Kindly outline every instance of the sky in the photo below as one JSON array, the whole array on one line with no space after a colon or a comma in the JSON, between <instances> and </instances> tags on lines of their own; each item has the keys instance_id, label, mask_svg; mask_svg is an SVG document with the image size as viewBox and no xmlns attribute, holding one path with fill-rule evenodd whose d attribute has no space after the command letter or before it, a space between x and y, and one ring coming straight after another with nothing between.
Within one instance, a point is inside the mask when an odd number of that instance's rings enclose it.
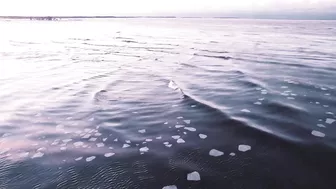
<instances>
[{"instance_id":1,"label":"sky","mask_svg":"<svg viewBox=\"0 0 336 189\"><path fill-rule=\"evenodd\" d=\"M243 14L298 14L309 14L318 12L319 14L336 12L336 0L0 0L0 15L5 16L70 16L85 15L89 16L94 15L138 16L150 16L154 15L163 16L198 16L237 16Z\"/></svg>"}]
</instances>

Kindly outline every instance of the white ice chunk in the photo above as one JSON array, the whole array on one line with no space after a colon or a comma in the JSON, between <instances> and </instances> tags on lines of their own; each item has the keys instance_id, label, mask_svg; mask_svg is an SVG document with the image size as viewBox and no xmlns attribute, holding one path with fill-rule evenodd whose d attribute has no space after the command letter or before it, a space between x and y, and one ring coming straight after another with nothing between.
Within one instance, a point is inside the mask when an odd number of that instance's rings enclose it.
<instances>
[{"instance_id":1,"label":"white ice chunk","mask_svg":"<svg viewBox=\"0 0 336 189\"><path fill-rule=\"evenodd\" d=\"M185 127L184 129L192 132L196 131L196 128L190 127Z\"/></svg>"},{"instance_id":2,"label":"white ice chunk","mask_svg":"<svg viewBox=\"0 0 336 189\"><path fill-rule=\"evenodd\" d=\"M39 152L38 152L32 156L33 160L35 158L39 158L45 155L43 154L45 153Z\"/></svg>"},{"instance_id":3,"label":"white ice chunk","mask_svg":"<svg viewBox=\"0 0 336 189\"><path fill-rule=\"evenodd\" d=\"M72 141L72 139L66 139L62 140L64 143L67 143Z\"/></svg>"},{"instance_id":4,"label":"white ice chunk","mask_svg":"<svg viewBox=\"0 0 336 189\"><path fill-rule=\"evenodd\" d=\"M182 139L180 137L177 141L177 143L184 143L186 142Z\"/></svg>"},{"instance_id":5,"label":"white ice chunk","mask_svg":"<svg viewBox=\"0 0 336 189\"><path fill-rule=\"evenodd\" d=\"M75 159L75 161L79 161L83 159L83 157L79 157Z\"/></svg>"},{"instance_id":6,"label":"white ice chunk","mask_svg":"<svg viewBox=\"0 0 336 189\"><path fill-rule=\"evenodd\" d=\"M104 156L106 157L110 157L116 154L114 153L105 153Z\"/></svg>"},{"instance_id":7,"label":"white ice chunk","mask_svg":"<svg viewBox=\"0 0 336 189\"><path fill-rule=\"evenodd\" d=\"M247 109L243 109L240 111L247 113L249 113L251 111Z\"/></svg>"},{"instance_id":8,"label":"white ice chunk","mask_svg":"<svg viewBox=\"0 0 336 189\"><path fill-rule=\"evenodd\" d=\"M160 136L155 138L158 140L162 139L162 136Z\"/></svg>"},{"instance_id":9,"label":"white ice chunk","mask_svg":"<svg viewBox=\"0 0 336 189\"><path fill-rule=\"evenodd\" d=\"M129 140L125 140L126 143L131 143L131 141Z\"/></svg>"},{"instance_id":10,"label":"white ice chunk","mask_svg":"<svg viewBox=\"0 0 336 189\"><path fill-rule=\"evenodd\" d=\"M170 148L172 145L173 144L169 144L165 145L165 146Z\"/></svg>"},{"instance_id":11,"label":"white ice chunk","mask_svg":"<svg viewBox=\"0 0 336 189\"><path fill-rule=\"evenodd\" d=\"M262 103L258 101L253 104L259 105L263 104Z\"/></svg>"},{"instance_id":12,"label":"white ice chunk","mask_svg":"<svg viewBox=\"0 0 336 189\"><path fill-rule=\"evenodd\" d=\"M118 140L118 138L114 139L115 142L119 141Z\"/></svg>"},{"instance_id":13,"label":"white ice chunk","mask_svg":"<svg viewBox=\"0 0 336 189\"><path fill-rule=\"evenodd\" d=\"M89 141L93 141L92 142L97 140L97 138L90 138Z\"/></svg>"},{"instance_id":14,"label":"white ice chunk","mask_svg":"<svg viewBox=\"0 0 336 189\"><path fill-rule=\"evenodd\" d=\"M89 156L91 157L87 157L86 160L88 162L89 162L95 159L97 157L93 156Z\"/></svg>"},{"instance_id":15,"label":"white ice chunk","mask_svg":"<svg viewBox=\"0 0 336 189\"><path fill-rule=\"evenodd\" d=\"M153 141L151 140L153 139L147 139L144 141L149 142Z\"/></svg>"},{"instance_id":16,"label":"white ice chunk","mask_svg":"<svg viewBox=\"0 0 336 189\"><path fill-rule=\"evenodd\" d=\"M238 148L239 151L244 152L251 150L251 146L242 144L243 145L239 145Z\"/></svg>"},{"instance_id":17,"label":"white ice chunk","mask_svg":"<svg viewBox=\"0 0 336 189\"><path fill-rule=\"evenodd\" d=\"M91 135L89 134L87 134L82 137L83 138L85 139L90 138Z\"/></svg>"},{"instance_id":18,"label":"white ice chunk","mask_svg":"<svg viewBox=\"0 0 336 189\"><path fill-rule=\"evenodd\" d=\"M181 116L179 117L176 118L178 119L183 119L183 117Z\"/></svg>"},{"instance_id":19,"label":"white ice chunk","mask_svg":"<svg viewBox=\"0 0 336 189\"><path fill-rule=\"evenodd\" d=\"M103 144L105 143L97 143L96 145L98 148L106 146Z\"/></svg>"},{"instance_id":20,"label":"white ice chunk","mask_svg":"<svg viewBox=\"0 0 336 189\"><path fill-rule=\"evenodd\" d=\"M235 156L236 154L232 152L233 153L228 154L231 156Z\"/></svg>"},{"instance_id":21,"label":"white ice chunk","mask_svg":"<svg viewBox=\"0 0 336 189\"><path fill-rule=\"evenodd\" d=\"M127 148L131 146L128 144L123 144L122 148Z\"/></svg>"},{"instance_id":22,"label":"white ice chunk","mask_svg":"<svg viewBox=\"0 0 336 189\"><path fill-rule=\"evenodd\" d=\"M199 134L199 137L202 139L206 139L207 137L207 135L203 134Z\"/></svg>"},{"instance_id":23,"label":"white ice chunk","mask_svg":"<svg viewBox=\"0 0 336 189\"><path fill-rule=\"evenodd\" d=\"M178 189L176 185L170 185L169 186L165 186L161 189Z\"/></svg>"},{"instance_id":24,"label":"white ice chunk","mask_svg":"<svg viewBox=\"0 0 336 189\"><path fill-rule=\"evenodd\" d=\"M327 127L322 124L317 124L318 127L326 128Z\"/></svg>"},{"instance_id":25,"label":"white ice chunk","mask_svg":"<svg viewBox=\"0 0 336 189\"><path fill-rule=\"evenodd\" d=\"M108 138L103 138L104 143L107 139Z\"/></svg>"},{"instance_id":26,"label":"white ice chunk","mask_svg":"<svg viewBox=\"0 0 336 189\"><path fill-rule=\"evenodd\" d=\"M149 148L147 147L143 147L138 150L141 152L148 152L149 150Z\"/></svg>"},{"instance_id":27,"label":"white ice chunk","mask_svg":"<svg viewBox=\"0 0 336 189\"><path fill-rule=\"evenodd\" d=\"M72 144L76 147L78 147L84 145L84 143L82 142L76 142Z\"/></svg>"},{"instance_id":28,"label":"white ice chunk","mask_svg":"<svg viewBox=\"0 0 336 189\"><path fill-rule=\"evenodd\" d=\"M187 176L187 180L190 181L200 181L201 180L200 175L198 172L194 171L194 172L188 174Z\"/></svg>"},{"instance_id":29,"label":"white ice chunk","mask_svg":"<svg viewBox=\"0 0 336 189\"><path fill-rule=\"evenodd\" d=\"M184 125L176 125L175 128L180 128L184 127Z\"/></svg>"},{"instance_id":30,"label":"white ice chunk","mask_svg":"<svg viewBox=\"0 0 336 189\"><path fill-rule=\"evenodd\" d=\"M335 122L336 120L331 118L327 118L326 121L327 124L331 124Z\"/></svg>"},{"instance_id":31,"label":"white ice chunk","mask_svg":"<svg viewBox=\"0 0 336 189\"><path fill-rule=\"evenodd\" d=\"M175 82L171 80L170 81L168 85L168 87L174 90L180 89L179 88Z\"/></svg>"},{"instance_id":32,"label":"white ice chunk","mask_svg":"<svg viewBox=\"0 0 336 189\"><path fill-rule=\"evenodd\" d=\"M310 133L313 135L317 137L325 137L325 134L321 132L314 130Z\"/></svg>"},{"instance_id":33,"label":"white ice chunk","mask_svg":"<svg viewBox=\"0 0 336 189\"><path fill-rule=\"evenodd\" d=\"M212 156L216 157L224 155L224 152L214 149L212 149L211 151L210 149L209 155Z\"/></svg>"},{"instance_id":34,"label":"white ice chunk","mask_svg":"<svg viewBox=\"0 0 336 189\"><path fill-rule=\"evenodd\" d=\"M183 121L187 124L190 124L191 122L191 120L185 120Z\"/></svg>"},{"instance_id":35,"label":"white ice chunk","mask_svg":"<svg viewBox=\"0 0 336 189\"><path fill-rule=\"evenodd\" d=\"M145 133L147 131L144 129L142 129L137 131L140 133Z\"/></svg>"},{"instance_id":36,"label":"white ice chunk","mask_svg":"<svg viewBox=\"0 0 336 189\"><path fill-rule=\"evenodd\" d=\"M176 140L180 138L180 136L179 135L175 135L171 137Z\"/></svg>"}]
</instances>

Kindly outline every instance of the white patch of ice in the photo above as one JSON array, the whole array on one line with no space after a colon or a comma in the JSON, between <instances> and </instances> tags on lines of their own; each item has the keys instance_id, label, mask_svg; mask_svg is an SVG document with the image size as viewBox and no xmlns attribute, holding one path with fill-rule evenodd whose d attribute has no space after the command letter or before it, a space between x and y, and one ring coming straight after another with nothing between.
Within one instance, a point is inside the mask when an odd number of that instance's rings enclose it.
<instances>
[{"instance_id":1,"label":"white patch of ice","mask_svg":"<svg viewBox=\"0 0 336 189\"><path fill-rule=\"evenodd\" d=\"M262 101L266 98L260 98L257 100Z\"/></svg>"},{"instance_id":2,"label":"white patch of ice","mask_svg":"<svg viewBox=\"0 0 336 189\"><path fill-rule=\"evenodd\" d=\"M175 82L171 80L170 81L168 85L168 87L174 90L180 89L179 88Z\"/></svg>"},{"instance_id":3,"label":"white patch of ice","mask_svg":"<svg viewBox=\"0 0 336 189\"><path fill-rule=\"evenodd\" d=\"M183 129L193 132L197 131L196 130L196 128L190 127L186 127Z\"/></svg>"},{"instance_id":4,"label":"white patch of ice","mask_svg":"<svg viewBox=\"0 0 336 189\"><path fill-rule=\"evenodd\" d=\"M155 138L158 140L162 139L162 136L160 136Z\"/></svg>"},{"instance_id":5,"label":"white patch of ice","mask_svg":"<svg viewBox=\"0 0 336 189\"><path fill-rule=\"evenodd\" d=\"M88 120L91 121L91 122L95 120L94 119L93 117Z\"/></svg>"},{"instance_id":6,"label":"white patch of ice","mask_svg":"<svg viewBox=\"0 0 336 189\"><path fill-rule=\"evenodd\" d=\"M258 101L253 104L259 105L263 104L262 103Z\"/></svg>"},{"instance_id":7,"label":"white patch of ice","mask_svg":"<svg viewBox=\"0 0 336 189\"><path fill-rule=\"evenodd\" d=\"M79 157L75 159L75 161L79 161L83 159L83 157Z\"/></svg>"},{"instance_id":8,"label":"white patch of ice","mask_svg":"<svg viewBox=\"0 0 336 189\"><path fill-rule=\"evenodd\" d=\"M190 124L191 122L191 120L185 120L183 121L187 124Z\"/></svg>"},{"instance_id":9,"label":"white patch of ice","mask_svg":"<svg viewBox=\"0 0 336 189\"><path fill-rule=\"evenodd\" d=\"M118 140L118 138L114 139L115 142L119 141Z\"/></svg>"},{"instance_id":10,"label":"white patch of ice","mask_svg":"<svg viewBox=\"0 0 336 189\"><path fill-rule=\"evenodd\" d=\"M284 89L288 88L288 86L281 86L281 88L285 88Z\"/></svg>"},{"instance_id":11,"label":"white patch of ice","mask_svg":"<svg viewBox=\"0 0 336 189\"><path fill-rule=\"evenodd\" d=\"M216 157L224 155L224 152L214 149L212 149L211 151L210 149L209 155L212 156Z\"/></svg>"},{"instance_id":12,"label":"white patch of ice","mask_svg":"<svg viewBox=\"0 0 336 189\"><path fill-rule=\"evenodd\" d=\"M196 107L196 105L191 105L192 108Z\"/></svg>"},{"instance_id":13,"label":"white patch of ice","mask_svg":"<svg viewBox=\"0 0 336 189\"><path fill-rule=\"evenodd\" d=\"M148 152L149 150L149 148L147 147L143 147L138 150L141 152Z\"/></svg>"},{"instance_id":14,"label":"white patch of ice","mask_svg":"<svg viewBox=\"0 0 336 189\"><path fill-rule=\"evenodd\" d=\"M336 120L331 118L327 118L326 121L327 124L331 124L335 122Z\"/></svg>"},{"instance_id":15,"label":"white patch of ice","mask_svg":"<svg viewBox=\"0 0 336 189\"><path fill-rule=\"evenodd\" d=\"M179 117L176 118L178 119L183 119L183 117L181 116Z\"/></svg>"},{"instance_id":16,"label":"white patch of ice","mask_svg":"<svg viewBox=\"0 0 336 189\"><path fill-rule=\"evenodd\" d=\"M207 135L203 134L199 134L199 137L202 139L206 139L207 137Z\"/></svg>"},{"instance_id":17,"label":"white patch of ice","mask_svg":"<svg viewBox=\"0 0 336 189\"><path fill-rule=\"evenodd\" d=\"M167 122L164 123L165 125L169 123Z\"/></svg>"},{"instance_id":18,"label":"white patch of ice","mask_svg":"<svg viewBox=\"0 0 336 189\"><path fill-rule=\"evenodd\" d=\"M244 152L251 150L251 146L242 144L243 145L239 145L238 148L239 151Z\"/></svg>"},{"instance_id":19,"label":"white patch of ice","mask_svg":"<svg viewBox=\"0 0 336 189\"><path fill-rule=\"evenodd\" d=\"M40 158L40 157L44 156L44 153L40 152L38 152L31 157L32 159L36 158Z\"/></svg>"},{"instance_id":20,"label":"white patch of ice","mask_svg":"<svg viewBox=\"0 0 336 189\"><path fill-rule=\"evenodd\" d=\"M104 156L106 157L110 157L116 154L114 153L105 153Z\"/></svg>"},{"instance_id":21,"label":"white patch of ice","mask_svg":"<svg viewBox=\"0 0 336 189\"><path fill-rule=\"evenodd\" d=\"M176 140L180 138L180 136L179 135L175 135L171 137Z\"/></svg>"},{"instance_id":22,"label":"white patch of ice","mask_svg":"<svg viewBox=\"0 0 336 189\"><path fill-rule=\"evenodd\" d=\"M72 144L76 147L78 147L84 145L84 143L82 142L76 142Z\"/></svg>"},{"instance_id":23,"label":"white patch of ice","mask_svg":"<svg viewBox=\"0 0 336 189\"><path fill-rule=\"evenodd\" d=\"M240 111L247 113L249 113L251 111L247 109L243 109Z\"/></svg>"},{"instance_id":24,"label":"white patch of ice","mask_svg":"<svg viewBox=\"0 0 336 189\"><path fill-rule=\"evenodd\" d=\"M170 185L169 186L165 186L161 189L178 189L176 185Z\"/></svg>"},{"instance_id":25,"label":"white patch of ice","mask_svg":"<svg viewBox=\"0 0 336 189\"><path fill-rule=\"evenodd\" d=\"M188 174L187 176L187 180L190 181L200 181L201 180L200 175L198 172L194 171L194 172Z\"/></svg>"},{"instance_id":26,"label":"white patch of ice","mask_svg":"<svg viewBox=\"0 0 336 189\"><path fill-rule=\"evenodd\" d=\"M170 148L172 145L173 144L169 144L165 145L165 146Z\"/></svg>"},{"instance_id":27,"label":"white patch of ice","mask_svg":"<svg viewBox=\"0 0 336 189\"><path fill-rule=\"evenodd\" d=\"M60 150L62 151L64 151L68 148L64 147L61 147Z\"/></svg>"},{"instance_id":28,"label":"white patch of ice","mask_svg":"<svg viewBox=\"0 0 336 189\"><path fill-rule=\"evenodd\" d=\"M87 134L82 137L83 138L85 139L90 138L91 135L89 134Z\"/></svg>"},{"instance_id":29,"label":"white patch of ice","mask_svg":"<svg viewBox=\"0 0 336 189\"><path fill-rule=\"evenodd\" d=\"M293 97L287 97L287 99L292 100L296 99Z\"/></svg>"},{"instance_id":30,"label":"white patch of ice","mask_svg":"<svg viewBox=\"0 0 336 189\"><path fill-rule=\"evenodd\" d=\"M66 139L62 140L64 143L67 143L72 141L72 139Z\"/></svg>"},{"instance_id":31,"label":"white patch of ice","mask_svg":"<svg viewBox=\"0 0 336 189\"><path fill-rule=\"evenodd\" d=\"M232 152L233 153L228 154L231 156L235 156L236 154Z\"/></svg>"},{"instance_id":32,"label":"white patch of ice","mask_svg":"<svg viewBox=\"0 0 336 189\"><path fill-rule=\"evenodd\" d=\"M176 125L175 128L180 128L184 127L184 125Z\"/></svg>"},{"instance_id":33,"label":"white patch of ice","mask_svg":"<svg viewBox=\"0 0 336 189\"><path fill-rule=\"evenodd\" d=\"M89 162L95 159L97 157L93 156L89 156L91 157L87 157L86 160L88 162Z\"/></svg>"},{"instance_id":34,"label":"white patch of ice","mask_svg":"<svg viewBox=\"0 0 336 189\"><path fill-rule=\"evenodd\" d=\"M318 127L326 128L327 127L322 124L317 124Z\"/></svg>"},{"instance_id":35,"label":"white patch of ice","mask_svg":"<svg viewBox=\"0 0 336 189\"><path fill-rule=\"evenodd\" d=\"M314 130L310 133L313 135L317 137L325 137L325 134L321 132Z\"/></svg>"},{"instance_id":36,"label":"white patch of ice","mask_svg":"<svg viewBox=\"0 0 336 189\"><path fill-rule=\"evenodd\" d=\"M125 140L126 143L131 143L131 141L129 140Z\"/></svg>"},{"instance_id":37,"label":"white patch of ice","mask_svg":"<svg viewBox=\"0 0 336 189\"><path fill-rule=\"evenodd\" d=\"M181 138L180 137L177 141L177 143L185 143L185 141Z\"/></svg>"},{"instance_id":38,"label":"white patch of ice","mask_svg":"<svg viewBox=\"0 0 336 189\"><path fill-rule=\"evenodd\" d=\"M140 133L145 133L147 131L144 129L142 129L137 131Z\"/></svg>"},{"instance_id":39,"label":"white patch of ice","mask_svg":"<svg viewBox=\"0 0 336 189\"><path fill-rule=\"evenodd\" d=\"M332 112L326 112L326 114L333 115L335 114Z\"/></svg>"},{"instance_id":40,"label":"white patch of ice","mask_svg":"<svg viewBox=\"0 0 336 189\"><path fill-rule=\"evenodd\" d=\"M108 138L103 138L104 143L107 139Z\"/></svg>"},{"instance_id":41,"label":"white patch of ice","mask_svg":"<svg viewBox=\"0 0 336 189\"><path fill-rule=\"evenodd\" d=\"M101 136L102 134L98 132L99 133L95 133L94 136Z\"/></svg>"},{"instance_id":42,"label":"white patch of ice","mask_svg":"<svg viewBox=\"0 0 336 189\"><path fill-rule=\"evenodd\" d=\"M153 141L151 140L153 139L147 139L144 141L149 142Z\"/></svg>"},{"instance_id":43,"label":"white patch of ice","mask_svg":"<svg viewBox=\"0 0 336 189\"><path fill-rule=\"evenodd\" d=\"M90 138L89 141L93 142L97 140L97 138Z\"/></svg>"},{"instance_id":44,"label":"white patch of ice","mask_svg":"<svg viewBox=\"0 0 336 189\"><path fill-rule=\"evenodd\" d=\"M96 145L98 148L103 147L106 145L103 143L97 143Z\"/></svg>"},{"instance_id":45,"label":"white patch of ice","mask_svg":"<svg viewBox=\"0 0 336 189\"><path fill-rule=\"evenodd\" d=\"M131 146L128 144L123 144L122 148L127 148Z\"/></svg>"},{"instance_id":46,"label":"white patch of ice","mask_svg":"<svg viewBox=\"0 0 336 189\"><path fill-rule=\"evenodd\" d=\"M187 132L183 132L184 135L187 135Z\"/></svg>"}]
</instances>

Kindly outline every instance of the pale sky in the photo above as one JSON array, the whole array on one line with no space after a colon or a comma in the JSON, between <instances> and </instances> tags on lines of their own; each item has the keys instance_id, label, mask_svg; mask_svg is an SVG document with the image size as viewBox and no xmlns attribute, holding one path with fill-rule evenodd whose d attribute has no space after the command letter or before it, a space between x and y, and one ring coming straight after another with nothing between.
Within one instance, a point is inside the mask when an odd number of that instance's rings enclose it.
<instances>
[{"instance_id":1,"label":"pale sky","mask_svg":"<svg viewBox=\"0 0 336 189\"><path fill-rule=\"evenodd\" d=\"M167 15L171 15L203 13L220 13L245 12L261 12L303 10L316 10L320 11L326 9L335 10L336 6L336 0L0 0L0 15L20 15L42 16L49 15L53 16L94 15Z\"/></svg>"}]
</instances>

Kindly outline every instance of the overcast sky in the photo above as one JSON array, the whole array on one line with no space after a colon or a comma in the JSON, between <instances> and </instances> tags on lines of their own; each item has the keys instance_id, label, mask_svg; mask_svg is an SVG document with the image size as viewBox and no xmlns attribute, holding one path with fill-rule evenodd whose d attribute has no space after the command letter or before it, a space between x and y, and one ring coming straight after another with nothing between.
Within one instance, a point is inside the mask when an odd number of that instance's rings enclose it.
<instances>
[{"instance_id":1,"label":"overcast sky","mask_svg":"<svg viewBox=\"0 0 336 189\"><path fill-rule=\"evenodd\" d=\"M49 15L53 16L57 15L61 16L82 15L166 15L189 15L205 14L221 16L217 14L223 14L223 16L230 14L252 12L257 12L261 13L266 12L276 12L283 13L299 11L317 11L322 12L325 10L332 11L336 11L336 0L0 0L0 15L25 15L40 16Z\"/></svg>"}]
</instances>

